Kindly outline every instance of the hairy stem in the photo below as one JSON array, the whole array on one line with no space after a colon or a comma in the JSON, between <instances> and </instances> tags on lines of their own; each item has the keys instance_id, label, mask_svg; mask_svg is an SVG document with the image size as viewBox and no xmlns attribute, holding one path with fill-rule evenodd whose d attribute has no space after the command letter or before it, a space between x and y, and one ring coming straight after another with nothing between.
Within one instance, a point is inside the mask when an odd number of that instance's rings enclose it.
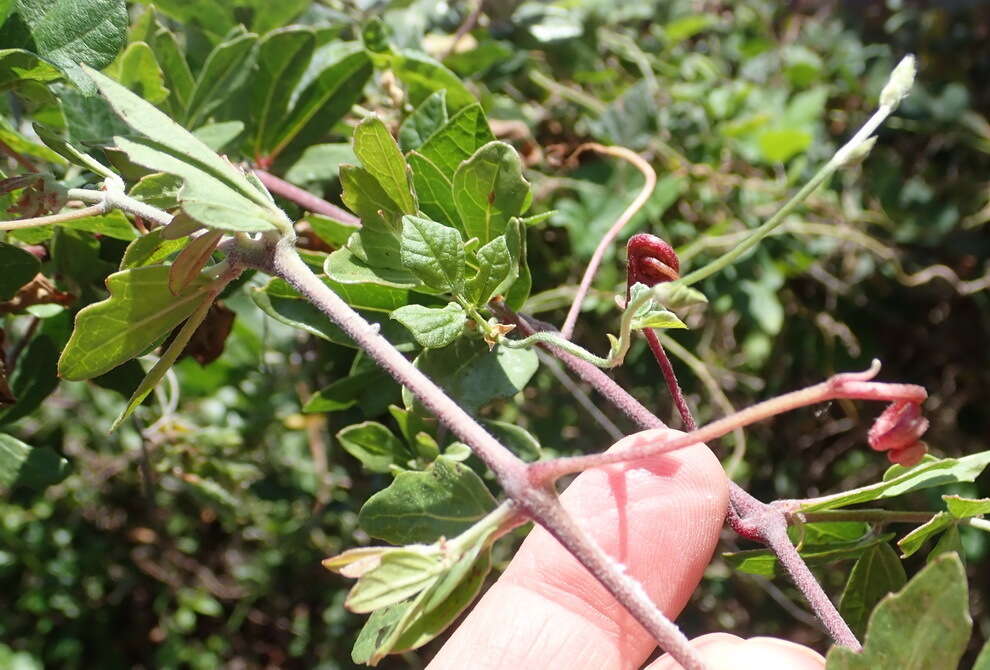
<instances>
[{"instance_id":1,"label":"hairy stem","mask_svg":"<svg viewBox=\"0 0 990 670\"><path fill-rule=\"evenodd\" d=\"M67 197L71 199L81 200L85 202L103 203L107 209L115 208L157 223L162 226L169 225L174 215L130 197L124 193L113 189L103 190L79 189L73 188L68 190Z\"/></svg>"},{"instance_id":2,"label":"hairy stem","mask_svg":"<svg viewBox=\"0 0 990 670\"><path fill-rule=\"evenodd\" d=\"M879 363L875 361L869 370L859 373L846 373L835 375L822 383L770 399L713 422L699 429L668 440L631 447L622 451L558 459L533 464L532 468L540 472L530 474L538 480L540 476L553 480L563 475L609 464L637 460L698 443L706 443L744 426L802 407L840 398L865 399L892 402L899 400L921 403L927 396L927 392L920 386L869 381L879 370Z\"/></svg>"},{"instance_id":3,"label":"hairy stem","mask_svg":"<svg viewBox=\"0 0 990 670\"><path fill-rule=\"evenodd\" d=\"M795 584L801 590L812 609L836 643L859 652L862 646L817 581L787 535L788 522L784 515L746 494L746 496L736 496L730 503L730 525L744 536L763 542L770 548Z\"/></svg>"},{"instance_id":4,"label":"hairy stem","mask_svg":"<svg viewBox=\"0 0 990 670\"><path fill-rule=\"evenodd\" d=\"M97 204L84 208L62 212L56 214L0 223L0 231L5 231L22 229L62 223L89 217L102 215L107 211L105 205L101 204Z\"/></svg>"},{"instance_id":5,"label":"hairy stem","mask_svg":"<svg viewBox=\"0 0 990 670\"><path fill-rule=\"evenodd\" d=\"M231 262L256 268L285 280L335 323L384 369L419 398L428 409L470 447L497 476L505 492L516 504L567 548L654 637L660 646L687 668L701 670L704 665L683 634L648 598L639 583L624 574L615 561L584 533L562 507L552 486L533 486L529 477L529 467L503 446L399 352L373 327L322 282L301 259L288 238L268 238L259 241L241 240L231 249Z\"/></svg>"},{"instance_id":6,"label":"hairy stem","mask_svg":"<svg viewBox=\"0 0 990 670\"><path fill-rule=\"evenodd\" d=\"M644 205L654 190L657 180L655 172L649 164L636 153L623 147L611 147L593 143L580 145L571 157L572 161L585 150L589 149L621 158L631 163L643 174L645 181L641 190L600 240L584 272L576 294L561 329L562 336L566 339L570 339L585 297L605 253L621 230Z\"/></svg>"},{"instance_id":7,"label":"hairy stem","mask_svg":"<svg viewBox=\"0 0 990 670\"><path fill-rule=\"evenodd\" d=\"M736 410L720 387L718 382L708 369L705 363L686 349L672 338L666 337L662 334L657 334L665 349L669 351L687 365L706 387L714 403L721 407L725 414L733 414ZM724 464L726 472L730 478L736 474L746 453L746 442L745 431L741 428L737 428L733 433L734 444L731 456Z\"/></svg>"},{"instance_id":8,"label":"hairy stem","mask_svg":"<svg viewBox=\"0 0 990 670\"><path fill-rule=\"evenodd\" d=\"M650 328L644 330L644 334L647 340L650 349L662 372L667 386L681 419L684 430L689 432L697 429L696 422L684 396L671 363L654 329Z\"/></svg>"}]
</instances>

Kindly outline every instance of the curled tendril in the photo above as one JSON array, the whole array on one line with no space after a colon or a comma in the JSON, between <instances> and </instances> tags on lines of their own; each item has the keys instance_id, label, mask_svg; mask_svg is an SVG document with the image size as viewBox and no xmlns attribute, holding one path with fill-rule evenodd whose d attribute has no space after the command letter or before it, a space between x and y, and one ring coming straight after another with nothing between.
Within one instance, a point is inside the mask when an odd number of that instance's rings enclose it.
<instances>
[{"instance_id":1,"label":"curled tendril","mask_svg":"<svg viewBox=\"0 0 990 670\"><path fill-rule=\"evenodd\" d=\"M929 426L929 421L921 415L921 408L917 403L901 400L890 404L874 423L868 434L868 442L874 450L887 452L887 457L891 462L906 466L914 465L923 457L927 450L926 444L919 440Z\"/></svg>"}]
</instances>

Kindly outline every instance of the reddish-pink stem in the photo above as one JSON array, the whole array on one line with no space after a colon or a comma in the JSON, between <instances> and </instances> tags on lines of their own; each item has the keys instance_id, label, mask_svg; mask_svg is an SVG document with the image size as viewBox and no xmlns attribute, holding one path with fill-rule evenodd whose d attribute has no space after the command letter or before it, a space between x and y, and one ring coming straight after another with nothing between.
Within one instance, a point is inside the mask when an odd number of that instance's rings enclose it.
<instances>
[{"instance_id":1,"label":"reddish-pink stem","mask_svg":"<svg viewBox=\"0 0 990 670\"><path fill-rule=\"evenodd\" d=\"M679 437L658 441L650 440L621 451L557 459L530 464L530 481L552 481L563 475L614 463L638 460L698 443L706 443L739 428L797 408L840 398L856 398L891 402L904 400L921 404L928 394L921 386L868 381L879 371L879 362L875 361L873 366L865 372L839 374L819 384L779 396L742 410Z\"/></svg>"},{"instance_id":2,"label":"reddish-pink stem","mask_svg":"<svg viewBox=\"0 0 990 670\"><path fill-rule=\"evenodd\" d=\"M255 168L254 173L259 179L271 192L294 202L307 210L318 214L322 214L347 224L360 225L360 219L349 212L294 185L262 169Z\"/></svg>"},{"instance_id":3,"label":"reddish-pink stem","mask_svg":"<svg viewBox=\"0 0 990 670\"><path fill-rule=\"evenodd\" d=\"M645 182L640 192L609 229L599 242L585 270L576 294L561 329L563 338L570 339L585 297L605 253L621 230L648 200L656 185L656 174L650 165L636 153L623 147L611 147L593 143L589 143L580 146L572 156L572 160L584 150L590 149L624 159L633 164L644 176Z\"/></svg>"}]
</instances>

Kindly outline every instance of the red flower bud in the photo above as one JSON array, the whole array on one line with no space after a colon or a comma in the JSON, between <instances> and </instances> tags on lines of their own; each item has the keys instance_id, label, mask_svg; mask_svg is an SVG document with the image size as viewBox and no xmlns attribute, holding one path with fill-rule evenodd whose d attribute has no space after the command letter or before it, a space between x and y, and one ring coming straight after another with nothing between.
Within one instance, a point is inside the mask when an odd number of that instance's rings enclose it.
<instances>
[{"instance_id":1,"label":"red flower bud","mask_svg":"<svg viewBox=\"0 0 990 670\"><path fill-rule=\"evenodd\" d=\"M927 429L929 425L928 420L923 417L919 405L906 401L898 401L890 404L887 408L876 420L868 433L868 441L872 449L879 451L898 451L915 445Z\"/></svg>"},{"instance_id":2,"label":"red flower bud","mask_svg":"<svg viewBox=\"0 0 990 670\"><path fill-rule=\"evenodd\" d=\"M905 448L887 451L887 457L890 462L901 465L905 467L911 467L917 464L927 452L927 445L923 442L919 441Z\"/></svg>"},{"instance_id":3,"label":"red flower bud","mask_svg":"<svg viewBox=\"0 0 990 670\"><path fill-rule=\"evenodd\" d=\"M672 247L661 239L653 235L645 233L638 233L630 238L627 245L628 265L627 275L629 284L642 283L648 286L677 279L679 275L679 261Z\"/></svg>"}]
</instances>

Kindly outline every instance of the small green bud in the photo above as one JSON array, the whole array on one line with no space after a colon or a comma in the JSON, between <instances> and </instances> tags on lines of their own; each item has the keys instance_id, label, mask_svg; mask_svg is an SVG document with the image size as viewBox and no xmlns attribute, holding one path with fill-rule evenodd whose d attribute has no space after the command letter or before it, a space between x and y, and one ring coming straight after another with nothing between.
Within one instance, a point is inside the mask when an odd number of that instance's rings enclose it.
<instances>
[{"instance_id":1,"label":"small green bud","mask_svg":"<svg viewBox=\"0 0 990 670\"><path fill-rule=\"evenodd\" d=\"M865 140L848 151L844 153L837 153L836 160L838 168L844 168L856 166L866 158L876 143L877 137L873 136Z\"/></svg>"}]
</instances>

